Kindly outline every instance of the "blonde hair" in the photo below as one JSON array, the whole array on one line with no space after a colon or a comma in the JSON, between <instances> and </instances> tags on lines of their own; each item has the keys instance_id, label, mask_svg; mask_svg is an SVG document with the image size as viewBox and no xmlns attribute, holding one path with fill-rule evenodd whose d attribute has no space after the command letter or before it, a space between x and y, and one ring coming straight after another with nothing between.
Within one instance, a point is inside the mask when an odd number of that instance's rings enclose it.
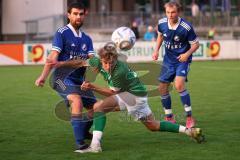
<instances>
[{"instance_id":1,"label":"blonde hair","mask_svg":"<svg viewBox=\"0 0 240 160\"><path fill-rule=\"evenodd\" d=\"M176 7L178 12L180 12L182 8L182 6L178 3L174 1L171 1L167 3L164 5L165 11L167 7Z\"/></svg>"},{"instance_id":2,"label":"blonde hair","mask_svg":"<svg viewBox=\"0 0 240 160\"><path fill-rule=\"evenodd\" d=\"M100 59L113 60L117 60L118 56L117 50L116 49L116 45L114 43L110 42L108 43L103 47L98 50L98 54L100 58Z\"/></svg>"}]
</instances>

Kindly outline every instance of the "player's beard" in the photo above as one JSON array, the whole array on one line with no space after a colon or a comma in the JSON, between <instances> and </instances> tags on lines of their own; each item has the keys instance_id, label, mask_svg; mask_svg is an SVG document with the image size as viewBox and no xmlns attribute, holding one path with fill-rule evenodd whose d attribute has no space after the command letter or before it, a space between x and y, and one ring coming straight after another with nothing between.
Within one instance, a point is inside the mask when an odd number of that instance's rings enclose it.
<instances>
[{"instance_id":1,"label":"player's beard","mask_svg":"<svg viewBox=\"0 0 240 160\"><path fill-rule=\"evenodd\" d=\"M78 30L82 27L83 23L84 22L79 22L81 23L74 23L73 26L76 30Z\"/></svg>"}]
</instances>

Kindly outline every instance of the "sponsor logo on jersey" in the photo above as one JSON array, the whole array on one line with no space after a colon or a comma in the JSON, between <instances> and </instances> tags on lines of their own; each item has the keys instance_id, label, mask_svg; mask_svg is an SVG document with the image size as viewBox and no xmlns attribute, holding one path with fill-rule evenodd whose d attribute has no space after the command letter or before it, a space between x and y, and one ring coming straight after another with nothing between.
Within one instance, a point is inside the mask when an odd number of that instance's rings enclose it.
<instances>
[{"instance_id":1,"label":"sponsor logo on jersey","mask_svg":"<svg viewBox=\"0 0 240 160\"><path fill-rule=\"evenodd\" d=\"M176 42L172 43L168 41L164 41L165 47L168 49L178 49L182 48L182 43Z\"/></svg>"},{"instance_id":2,"label":"sponsor logo on jersey","mask_svg":"<svg viewBox=\"0 0 240 160\"><path fill-rule=\"evenodd\" d=\"M87 49L87 45L84 43L81 48L82 48L83 51L86 51Z\"/></svg>"},{"instance_id":3,"label":"sponsor logo on jersey","mask_svg":"<svg viewBox=\"0 0 240 160\"><path fill-rule=\"evenodd\" d=\"M174 41L179 41L180 40L179 36L176 35L174 38Z\"/></svg>"},{"instance_id":4,"label":"sponsor logo on jersey","mask_svg":"<svg viewBox=\"0 0 240 160\"><path fill-rule=\"evenodd\" d=\"M69 59L84 59L84 60L88 58L88 54L83 53L79 52L72 51L71 50Z\"/></svg>"}]
</instances>

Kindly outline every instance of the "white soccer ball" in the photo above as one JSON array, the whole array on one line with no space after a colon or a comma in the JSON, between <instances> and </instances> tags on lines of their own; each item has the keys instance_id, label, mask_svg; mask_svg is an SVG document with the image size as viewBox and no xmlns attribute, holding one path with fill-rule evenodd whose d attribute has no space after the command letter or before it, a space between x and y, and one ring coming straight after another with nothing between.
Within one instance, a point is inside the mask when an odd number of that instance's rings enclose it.
<instances>
[{"instance_id":1,"label":"white soccer ball","mask_svg":"<svg viewBox=\"0 0 240 160\"><path fill-rule=\"evenodd\" d=\"M134 33L130 28L126 27L120 27L115 30L114 30L112 34L111 39L116 45L120 50L122 50L126 51L131 49L134 45L136 41L136 37Z\"/></svg>"}]
</instances>

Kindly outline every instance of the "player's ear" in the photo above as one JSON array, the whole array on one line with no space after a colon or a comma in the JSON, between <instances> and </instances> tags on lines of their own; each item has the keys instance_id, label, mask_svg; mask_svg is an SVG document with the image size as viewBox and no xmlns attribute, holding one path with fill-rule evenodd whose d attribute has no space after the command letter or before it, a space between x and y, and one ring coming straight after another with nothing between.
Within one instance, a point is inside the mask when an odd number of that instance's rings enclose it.
<instances>
[{"instance_id":1,"label":"player's ear","mask_svg":"<svg viewBox=\"0 0 240 160\"><path fill-rule=\"evenodd\" d=\"M67 18L70 20L71 13L67 13Z\"/></svg>"}]
</instances>

